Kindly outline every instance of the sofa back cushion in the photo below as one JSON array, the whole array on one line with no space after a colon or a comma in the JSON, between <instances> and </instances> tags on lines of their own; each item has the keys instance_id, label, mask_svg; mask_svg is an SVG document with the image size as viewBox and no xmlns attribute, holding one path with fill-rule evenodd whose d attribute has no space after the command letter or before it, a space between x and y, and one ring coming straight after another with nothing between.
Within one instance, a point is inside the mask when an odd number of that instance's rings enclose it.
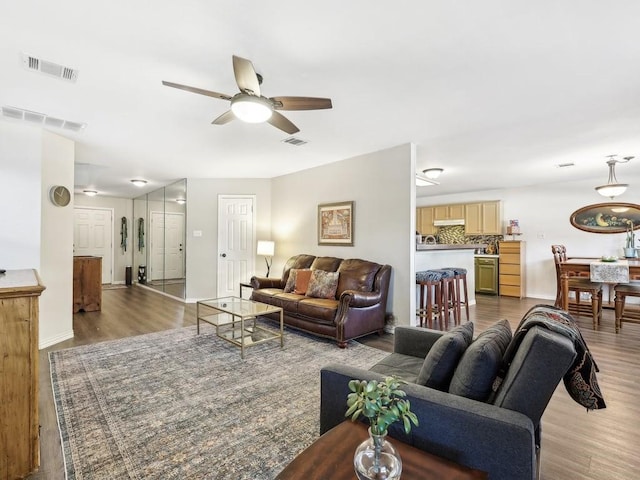
<instances>
[{"instance_id":1,"label":"sofa back cushion","mask_svg":"<svg viewBox=\"0 0 640 480\"><path fill-rule=\"evenodd\" d=\"M313 270L320 270L328 272L337 272L338 268L343 260L341 258L333 257L316 257L310 267Z\"/></svg>"},{"instance_id":2,"label":"sofa back cushion","mask_svg":"<svg viewBox=\"0 0 640 480\"><path fill-rule=\"evenodd\" d=\"M288 280L289 274L291 269L301 269L310 268L311 264L312 264L316 257L312 255L305 254L301 254L292 257L286 262L283 269L283 273L281 279L281 288L285 288Z\"/></svg>"},{"instance_id":3,"label":"sofa back cushion","mask_svg":"<svg viewBox=\"0 0 640 480\"><path fill-rule=\"evenodd\" d=\"M417 378L416 383L442 391L447 391L452 377L461 357L473 340L474 323L468 322L452 329L444 334L434 343L424 359L422 366Z\"/></svg>"},{"instance_id":4,"label":"sofa back cushion","mask_svg":"<svg viewBox=\"0 0 640 480\"><path fill-rule=\"evenodd\" d=\"M485 330L474 340L464 353L454 372L448 391L453 394L484 402L488 399L492 391L492 386L501 365L503 356L512 338L511 326L507 320L501 320Z\"/></svg>"},{"instance_id":5,"label":"sofa back cushion","mask_svg":"<svg viewBox=\"0 0 640 480\"><path fill-rule=\"evenodd\" d=\"M338 297L346 290L364 291L368 292L373 290L374 281L376 275L381 268L380 264L359 259L347 259L342 261L338 269L339 275L338 285L336 294Z\"/></svg>"}]
</instances>

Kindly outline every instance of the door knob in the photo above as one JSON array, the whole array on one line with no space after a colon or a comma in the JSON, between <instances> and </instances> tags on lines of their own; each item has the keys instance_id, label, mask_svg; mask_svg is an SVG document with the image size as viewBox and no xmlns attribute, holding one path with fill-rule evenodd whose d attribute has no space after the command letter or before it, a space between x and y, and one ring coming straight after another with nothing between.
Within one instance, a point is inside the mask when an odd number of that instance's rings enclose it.
<instances>
[{"instance_id":1,"label":"door knob","mask_svg":"<svg viewBox=\"0 0 640 480\"><path fill-rule=\"evenodd\" d=\"M224 258L226 257L226 253L222 253L220 256Z\"/></svg>"}]
</instances>

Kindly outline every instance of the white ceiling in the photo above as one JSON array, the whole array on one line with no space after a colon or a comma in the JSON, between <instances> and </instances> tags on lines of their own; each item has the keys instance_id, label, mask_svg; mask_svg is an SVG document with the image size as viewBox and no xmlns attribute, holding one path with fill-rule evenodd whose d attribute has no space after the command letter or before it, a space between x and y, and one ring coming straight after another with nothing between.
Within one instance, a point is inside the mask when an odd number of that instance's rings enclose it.
<instances>
[{"instance_id":1,"label":"white ceiling","mask_svg":"<svg viewBox=\"0 0 640 480\"><path fill-rule=\"evenodd\" d=\"M0 106L7 105L89 124L82 133L53 130L76 141L76 192L90 187L105 195L132 197L184 177L272 177L409 142L418 144L418 170L435 166L444 168L440 186L420 188L419 196L594 178L594 185L607 182L606 154L640 155L640 4L637 0L531 1L510 0L460 1L270 1L211 0L153 1L22 0L1 2ZM233 54L250 59L263 78L262 94L330 97L334 106L331 110L282 112L302 130L295 136L310 142L298 148L281 142L289 136L267 124L251 125L236 121L219 127L210 122L229 108L228 102L162 86L162 79L233 95L237 92L230 58ZM22 52L79 70L76 84L23 69ZM615 169L620 182L639 176L639 158ZM135 188L128 181L134 177L150 180L145 190ZM559 169L556 163L574 162L576 167Z\"/></svg>"}]
</instances>

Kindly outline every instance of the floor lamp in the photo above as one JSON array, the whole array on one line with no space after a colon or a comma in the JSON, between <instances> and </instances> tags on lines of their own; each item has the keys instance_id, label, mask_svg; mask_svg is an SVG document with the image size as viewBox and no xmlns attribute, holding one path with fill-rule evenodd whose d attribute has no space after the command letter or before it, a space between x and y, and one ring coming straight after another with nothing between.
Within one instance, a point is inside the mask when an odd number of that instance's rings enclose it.
<instances>
[{"instance_id":1,"label":"floor lamp","mask_svg":"<svg viewBox=\"0 0 640 480\"><path fill-rule=\"evenodd\" d=\"M270 270L272 262L272 258L274 254L275 245L273 241L258 241L257 246L257 254L260 255L265 256L265 261L267 268L266 277L269 277Z\"/></svg>"}]
</instances>

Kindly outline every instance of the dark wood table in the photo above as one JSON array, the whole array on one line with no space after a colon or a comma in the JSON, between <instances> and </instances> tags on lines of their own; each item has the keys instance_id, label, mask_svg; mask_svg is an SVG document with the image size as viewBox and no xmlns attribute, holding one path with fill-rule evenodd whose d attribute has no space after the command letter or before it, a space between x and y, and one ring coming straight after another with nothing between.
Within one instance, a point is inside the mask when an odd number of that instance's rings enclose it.
<instances>
[{"instance_id":1,"label":"dark wood table","mask_svg":"<svg viewBox=\"0 0 640 480\"><path fill-rule=\"evenodd\" d=\"M353 458L356 447L369 437L366 425L360 422L346 421L327 432L301 453L277 476L275 480L327 480L352 480L356 478L353 463ZM449 480L478 480L487 479L488 475L484 472L471 469L413 447L390 437L391 442L398 452L402 461L402 480L422 479Z\"/></svg>"}]
</instances>

